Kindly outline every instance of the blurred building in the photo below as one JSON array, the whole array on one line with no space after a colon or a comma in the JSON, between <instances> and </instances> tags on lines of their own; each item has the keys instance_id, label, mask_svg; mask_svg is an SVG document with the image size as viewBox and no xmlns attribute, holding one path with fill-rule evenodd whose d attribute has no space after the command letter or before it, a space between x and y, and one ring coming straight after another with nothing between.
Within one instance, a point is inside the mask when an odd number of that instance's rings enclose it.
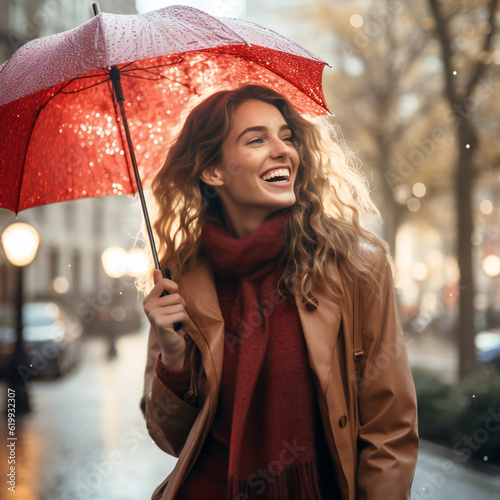
<instances>
[{"instance_id":1,"label":"blurred building","mask_svg":"<svg viewBox=\"0 0 500 500\"><path fill-rule=\"evenodd\" d=\"M20 212L17 221L14 213L0 208L0 233L9 225L15 222L26 222L34 226L39 232L41 241L35 260L25 271L25 293L27 299L44 296L67 298L78 303L94 297L100 288L109 286L109 279L104 273L101 262L101 254L108 246L121 246L127 250L132 246L133 239L142 220L141 212L132 206L135 202L128 195L83 199L36 207ZM63 0L0 0L0 63L4 62L22 45L32 39L71 29L91 18L90 2ZM13 300L16 287L14 269L7 261L0 245L0 303ZM100 0L101 11L123 14L137 14L134 0Z\"/></svg>"},{"instance_id":2,"label":"blurred building","mask_svg":"<svg viewBox=\"0 0 500 500\"><path fill-rule=\"evenodd\" d=\"M21 45L30 40L71 29L92 18L91 1L57 0L0 0L0 51L0 62L5 62ZM136 14L135 0L102 0L98 2L102 11L120 14Z\"/></svg>"}]
</instances>

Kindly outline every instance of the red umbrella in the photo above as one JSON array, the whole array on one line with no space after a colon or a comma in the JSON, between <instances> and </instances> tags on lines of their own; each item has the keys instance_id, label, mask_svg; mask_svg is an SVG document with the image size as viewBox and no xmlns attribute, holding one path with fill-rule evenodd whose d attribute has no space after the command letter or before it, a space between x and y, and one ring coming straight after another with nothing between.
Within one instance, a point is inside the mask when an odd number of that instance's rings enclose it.
<instances>
[{"instance_id":1,"label":"red umbrella","mask_svg":"<svg viewBox=\"0 0 500 500\"><path fill-rule=\"evenodd\" d=\"M322 91L321 78L325 62L298 45L275 32L253 23L237 19L212 16L198 9L185 6L172 6L140 15L115 15L101 12L95 3L95 17L74 29L26 43L0 68L0 207L15 212L41 205L80 198L139 193L156 267L160 269L141 185L147 187L163 163L170 144L189 111L204 98L217 91L231 89L246 83L267 85L286 95L303 114L314 116L329 113Z\"/></svg>"}]
</instances>

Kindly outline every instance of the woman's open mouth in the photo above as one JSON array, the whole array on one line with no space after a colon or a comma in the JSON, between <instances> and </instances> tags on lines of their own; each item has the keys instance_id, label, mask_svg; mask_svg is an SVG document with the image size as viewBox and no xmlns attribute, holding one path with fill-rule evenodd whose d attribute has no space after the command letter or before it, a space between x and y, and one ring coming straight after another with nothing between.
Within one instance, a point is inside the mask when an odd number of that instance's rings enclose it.
<instances>
[{"instance_id":1,"label":"woman's open mouth","mask_svg":"<svg viewBox=\"0 0 500 500\"><path fill-rule=\"evenodd\" d=\"M286 187L291 185L290 178L290 170L288 167L282 168L277 168L268 172L264 175L260 177L263 181L270 185L274 185L276 187Z\"/></svg>"}]
</instances>

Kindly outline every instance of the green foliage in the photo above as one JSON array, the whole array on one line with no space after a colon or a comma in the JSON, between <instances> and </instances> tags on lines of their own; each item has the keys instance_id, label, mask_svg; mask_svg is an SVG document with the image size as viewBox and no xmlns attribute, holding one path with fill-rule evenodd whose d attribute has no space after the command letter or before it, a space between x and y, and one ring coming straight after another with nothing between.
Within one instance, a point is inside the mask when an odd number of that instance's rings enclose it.
<instances>
[{"instance_id":1,"label":"green foliage","mask_svg":"<svg viewBox=\"0 0 500 500\"><path fill-rule=\"evenodd\" d=\"M443 382L436 373L422 368L414 367L412 371L417 394L419 426L419 434L421 438L430 440L461 451L467 455L471 455L481 461L486 460L490 463L500 464L500 375L494 372L482 371L454 385Z\"/></svg>"},{"instance_id":2,"label":"green foliage","mask_svg":"<svg viewBox=\"0 0 500 500\"><path fill-rule=\"evenodd\" d=\"M449 384L440 380L433 372L420 368L412 368L412 372L415 384L417 396L419 434L422 438L442 443L447 443L452 439L451 435L448 415L450 412L450 406L449 404L453 387Z\"/></svg>"}]
</instances>

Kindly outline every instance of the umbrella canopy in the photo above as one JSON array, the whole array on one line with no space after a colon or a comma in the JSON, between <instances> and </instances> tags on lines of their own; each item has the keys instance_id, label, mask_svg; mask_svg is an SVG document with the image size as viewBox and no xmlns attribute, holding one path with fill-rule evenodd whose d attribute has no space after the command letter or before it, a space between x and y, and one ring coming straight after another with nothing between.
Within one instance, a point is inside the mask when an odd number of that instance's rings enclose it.
<instances>
[{"instance_id":1,"label":"umbrella canopy","mask_svg":"<svg viewBox=\"0 0 500 500\"><path fill-rule=\"evenodd\" d=\"M237 19L212 16L198 9L185 6L173 6L140 15L117 15L101 13L75 29L25 43L0 69L0 207L17 212L31 207L79 198L136 193L138 189L124 127L110 77L113 69L119 72L130 133L142 183L146 188L165 160L169 146L192 108L213 92L235 88L247 83L267 85L286 95L302 114L313 116L329 113L322 91L321 78L325 62L300 46L275 32L253 23Z\"/></svg>"}]
</instances>

